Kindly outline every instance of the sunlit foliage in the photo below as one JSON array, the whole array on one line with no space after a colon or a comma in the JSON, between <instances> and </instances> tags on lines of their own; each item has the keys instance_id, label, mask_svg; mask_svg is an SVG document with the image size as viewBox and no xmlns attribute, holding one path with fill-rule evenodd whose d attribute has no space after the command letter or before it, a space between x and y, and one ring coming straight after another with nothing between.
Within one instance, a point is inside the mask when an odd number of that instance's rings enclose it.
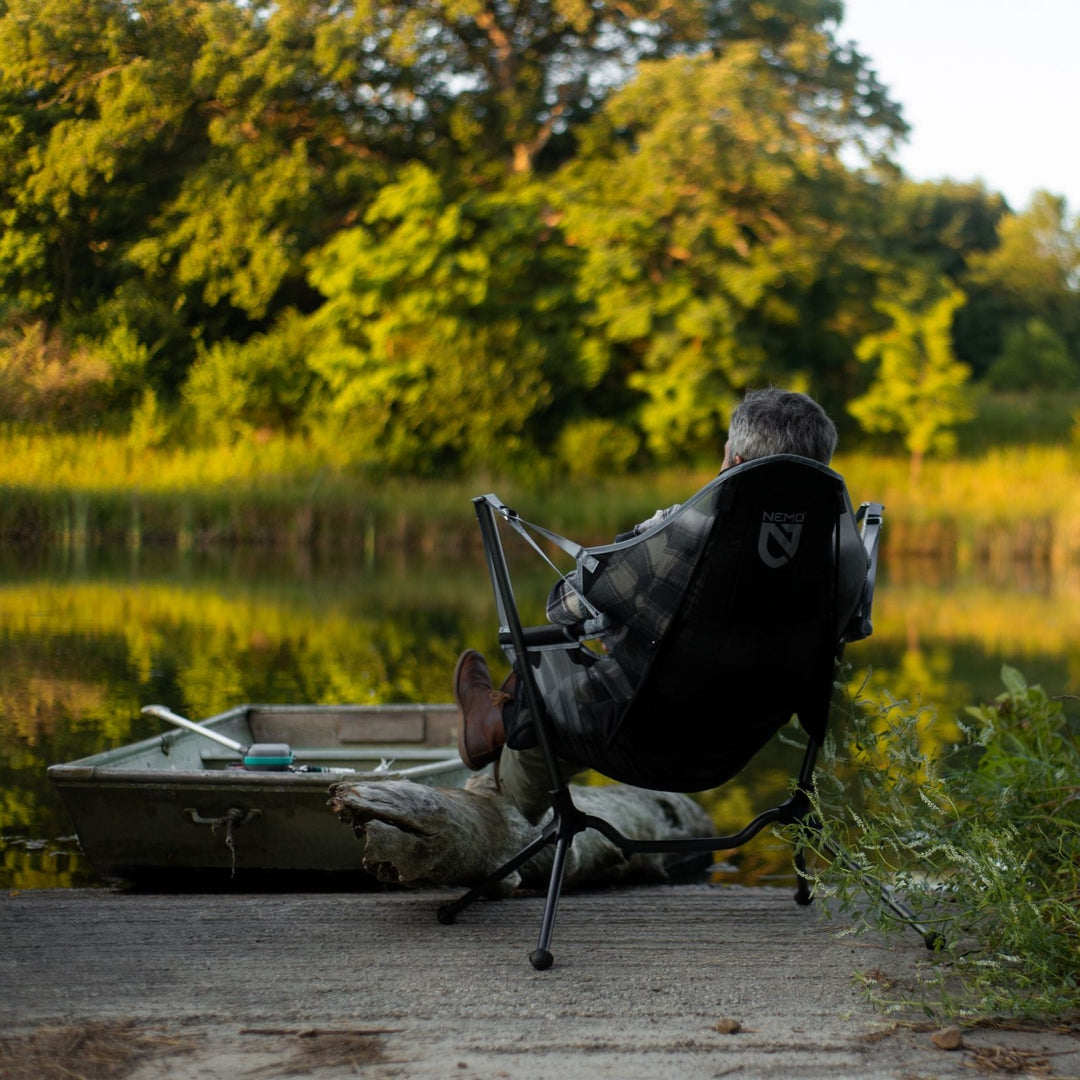
<instances>
[{"instance_id":1,"label":"sunlit foliage","mask_svg":"<svg viewBox=\"0 0 1080 1080\"><path fill-rule=\"evenodd\" d=\"M829 754L831 768L823 770L819 800L827 838L816 886L828 896L838 896L860 925L911 933L880 900L879 885L890 886L911 909L916 922L936 934L934 960L921 971L917 988L882 996L886 1006L918 1005L937 1016L971 1019L1034 1017L1057 1020L1080 1007L1076 973L1080 954L1077 900L1080 880L1080 734L1060 701L1026 680L1014 667L1001 669L1006 690L989 703L969 706L960 720L961 735L929 746L924 733L935 720L933 709L894 699L879 706L856 700L849 723Z\"/></svg>"},{"instance_id":2,"label":"sunlit foliage","mask_svg":"<svg viewBox=\"0 0 1080 1080\"><path fill-rule=\"evenodd\" d=\"M233 443L268 431L307 435L348 459L393 472L449 472L497 461L507 472L561 451L561 429L599 418L624 434L617 467L697 455L716 445L732 401L753 380L842 385L851 304L865 285L841 282L837 244L866 272L867 207L844 192L859 186L844 159L876 169L904 123L863 58L834 34L840 7L828 0L787 3L479 3L457 0L417 4L239 3L10 0L0 19L0 323L41 325L83 405L65 414L74 427L136 428L147 453L166 440ZM53 401L44 391L8 419L43 423ZM91 355L109 372L79 381Z\"/></svg>"},{"instance_id":3,"label":"sunlit foliage","mask_svg":"<svg viewBox=\"0 0 1080 1080\"><path fill-rule=\"evenodd\" d=\"M915 274L874 301L886 324L884 328L863 338L855 351L863 362L877 361L876 375L867 392L849 403L849 410L869 432L899 433L911 457L913 479L918 480L924 458L935 451L951 451L955 445L955 425L974 414L966 386L970 370L954 356L951 331L954 314L965 300L961 291Z\"/></svg>"}]
</instances>

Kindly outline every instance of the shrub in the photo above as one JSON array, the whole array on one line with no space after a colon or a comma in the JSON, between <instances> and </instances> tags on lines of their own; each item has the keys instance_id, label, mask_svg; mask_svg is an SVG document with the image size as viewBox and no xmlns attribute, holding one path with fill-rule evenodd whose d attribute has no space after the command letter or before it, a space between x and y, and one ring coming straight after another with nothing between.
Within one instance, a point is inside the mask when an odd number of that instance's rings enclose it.
<instances>
[{"instance_id":1,"label":"shrub","mask_svg":"<svg viewBox=\"0 0 1080 1080\"><path fill-rule=\"evenodd\" d=\"M100 427L106 413L124 414L141 393L149 351L128 326L120 322L106 328L99 337L75 336L48 326L44 321L11 319L0 328L0 420L64 431L76 431Z\"/></svg>"},{"instance_id":2,"label":"shrub","mask_svg":"<svg viewBox=\"0 0 1080 1080\"><path fill-rule=\"evenodd\" d=\"M893 701L877 708L856 699L847 731L827 747L817 798L825 829L819 851L825 863L815 874L815 887L856 916L856 928L894 929L902 925L876 892L878 883L891 883L910 906L917 921L940 935L932 962L913 1000L929 1012L957 1017L1058 1017L1080 1009L1080 751L1075 723L1066 716L1062 701L1050 699L1040 686L1028 686L1018 671L1003 667L1004 692L990 704L967 708L960 741L939 752L925 730L937 721L932 710ZM846 854L844 858L829 858L830 844Z\"/></svg>"},{"instance_id":3,"label":"shrub","mask_svg":"<svg viewBox=\"0 0 1080 1080\"><path fill-rule=\"evenodd\" d=\"M82 347L70 348L58 333L50 330L42 321L8 325L0 336L0 418L14 422L48 423L55 428L71 430L80 428L97 419L110 401L111 375L108 363L98 351Z\"/></svg>"}]
</instances>

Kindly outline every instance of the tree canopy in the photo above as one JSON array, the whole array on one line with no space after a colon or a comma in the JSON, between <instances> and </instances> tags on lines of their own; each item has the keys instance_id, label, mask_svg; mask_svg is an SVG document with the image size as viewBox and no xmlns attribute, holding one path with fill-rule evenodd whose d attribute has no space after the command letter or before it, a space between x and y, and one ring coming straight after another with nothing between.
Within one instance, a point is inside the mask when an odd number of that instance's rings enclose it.
<instances>
[{"instance_id":1,"label":"tree canopy","mask_svg":"<svg viewBox=\"0 0 1080 1080\"><path fill-rule=\"evenodd\" d=\"M843 38L837 0L428 0L372 3L367 0L0 0L0 421L58 426L171 424L187 438L237 439L259 429L308 433L344 461L403 471L441 471L581 456L600 433L620 464L714 457L733 403L747 386L772 381L810 388L837 416L877 378L859 343L882 331L891 282L938 278L968 297L952 318L950 350L979 377L1003 355L1010 371L1068 371L1080 355L1079 226L1049 194L1017 216L981 186L907 183L889 159L905 123L867 58Z\"/></svg>"}]
</instances>

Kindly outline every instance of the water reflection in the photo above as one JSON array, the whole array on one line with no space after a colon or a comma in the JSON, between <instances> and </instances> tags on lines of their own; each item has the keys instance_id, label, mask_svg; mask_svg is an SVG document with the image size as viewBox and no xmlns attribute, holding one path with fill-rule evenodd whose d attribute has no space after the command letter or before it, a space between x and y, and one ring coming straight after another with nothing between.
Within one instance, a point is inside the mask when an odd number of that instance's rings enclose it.
<instances>
[{"instance_id":1,"label":"water reflection","mask_svg":"<svg viewBox=\"0 0 1080 1080\"><path fill-rule=\"evenodd\" d=\"M307 553L260 551L185 552L145 546L138 552L53 550L0 553L0 793L0 888L39 888L91 884L94 879L71 834L71 823L45 776L45 767L146 737L160 729L160 722L139 715L142 704L159 701L190 717L208 716L242 702L366 702L447 701L454 658L464 646L496 653L493 605L482 561L398 559L371 566L341 558L329 563ZM998 694L1000 665L1007 661L1055 694L1080 692L1080 587L1075 579L1019 571L956 578L929 564L893 564L878 582L874 638L848 650L855 682L869 672L867 692L934 703L945 716ZM720 829L736 827L766 796L783 790L795 749L778 745L757 760L748 774L705 799ZM776 842L766 837L731 861L723 876L745 882L765 880L778 872ZM520 599L531 617L539 618L551 574L533 566L517 580Z\"/></svg>"}]
</instances>

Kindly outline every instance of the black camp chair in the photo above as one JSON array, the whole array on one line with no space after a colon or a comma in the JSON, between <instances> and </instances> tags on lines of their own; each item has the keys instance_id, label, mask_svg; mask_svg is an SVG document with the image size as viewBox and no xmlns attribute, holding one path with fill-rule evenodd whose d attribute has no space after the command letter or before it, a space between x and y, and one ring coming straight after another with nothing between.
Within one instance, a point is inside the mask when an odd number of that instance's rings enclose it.
<instances>
[{"instance_id":1,"label":"black camp chair","mask_svg":"<svg viewBox=\"0 0 1080 1080\"><path fill-rule=\"evenodd\" d=\"M568 848L577 833L596 828L628 857L640 852L700 853L738 848L770 824L802 823L812 829L813 771L829 718L837 662L845 644L869 636L882 506L866 502L854 513L841 475L814 461L786 454L752 460L725 471L658 525L629 541L585 549L522 519L491 494L474 499L500 620L499 642L514 667L551 780L552 815L533 842L457 900L438 909L445 924L549 844L556 848L538 944L529 959L538 971L552 965L551 940ZM808 738L797 782L786 801L760 814L736 835L640 841L624 836L605 820L580 812L559 772L558 758L587 762L612 779L656 790L692 792L715 788L733 776L796 715ZM576 558L587 618L578 626L522 627L498 526L500 517L546 557L534 534L563 547ZM627 627L623 648L636 649L644 673L626 705L617 711L589 749L575 739L574 679L589 678L607 659L586 644L608 625ZM802 847L796 847L797 903L811 903ZM529 733L507 732L510 742L528 740Z\"/></svg>"}]
</instances>

